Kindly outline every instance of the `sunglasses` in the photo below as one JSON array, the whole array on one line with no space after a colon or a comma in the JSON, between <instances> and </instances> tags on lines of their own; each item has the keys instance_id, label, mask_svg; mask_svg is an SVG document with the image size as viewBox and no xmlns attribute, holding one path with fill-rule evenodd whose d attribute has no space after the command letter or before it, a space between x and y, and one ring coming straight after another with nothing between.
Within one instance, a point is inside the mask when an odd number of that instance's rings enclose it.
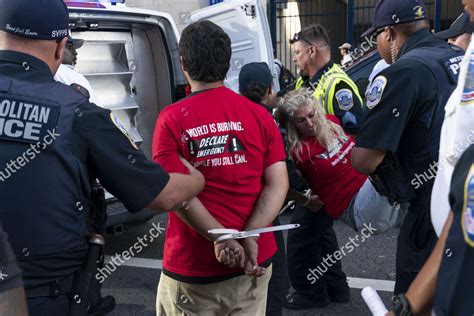
<instances>
[{"instance_id":1,"label":"sunglasses","mask_svg":"<svg viewBox=\"0 0 474 316\"><path fill-rule=\"evenodd\" d=\"M314 44L307 40L307 38L306 40L302 34L301 36L301 32L297 32L299 33L295 33L293 37L290 40L290 44L292 44L299 41L303 41L310 45L310 46L314 46Z\"/></svg>"}]
</instances>

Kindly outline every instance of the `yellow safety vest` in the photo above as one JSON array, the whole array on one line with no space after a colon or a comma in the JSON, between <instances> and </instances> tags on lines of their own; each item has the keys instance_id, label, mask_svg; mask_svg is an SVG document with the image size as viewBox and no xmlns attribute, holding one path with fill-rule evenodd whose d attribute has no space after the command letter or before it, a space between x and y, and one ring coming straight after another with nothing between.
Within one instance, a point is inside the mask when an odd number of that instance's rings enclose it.
<instances>
[{"instance_id":1,"label":"yellow safety vest","mask_svg":"<svg viewBox=\"0 0 474 316\"><path fill-rule=\"evenodd\" d=\"M357 87L350 77L335 63L321 78L313 94L316 99L320 101L327 114L335 115L333 102L335 91L335 87L341 82L345 82L352 89L353 93L353 99L357 98L359 99L359 103L363 108L363 103ZM295 88L296 90L300 89L303 85L304 81L300 76L296 83Z\"/></svg>"}]
</instances>

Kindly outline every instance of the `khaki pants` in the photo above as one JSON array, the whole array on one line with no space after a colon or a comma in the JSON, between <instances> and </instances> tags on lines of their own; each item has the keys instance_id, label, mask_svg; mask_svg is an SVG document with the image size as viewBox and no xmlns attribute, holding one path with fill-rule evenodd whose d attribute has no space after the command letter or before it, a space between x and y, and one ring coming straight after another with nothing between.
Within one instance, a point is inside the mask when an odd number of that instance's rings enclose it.
<instances>
[{"instance_id":1,"label":"khaki pants","mask_svg":"<svg viewBox=\"0 0 474 316\"><path fill-rule=\"evenodd\" d=\"M258 278L252 277L245 275L229 279L221 282L209 284L191 284L175 280L161 273L160 281L158 286L156 306L158 316L176 316L180 315L193 316L221 316L230 315L234 316L239 315L245 316L249 315L256 316L265 315L267 299L268 285L272 272L272 267L270 264L265 275Z\"/></svg>"}]
</instances>

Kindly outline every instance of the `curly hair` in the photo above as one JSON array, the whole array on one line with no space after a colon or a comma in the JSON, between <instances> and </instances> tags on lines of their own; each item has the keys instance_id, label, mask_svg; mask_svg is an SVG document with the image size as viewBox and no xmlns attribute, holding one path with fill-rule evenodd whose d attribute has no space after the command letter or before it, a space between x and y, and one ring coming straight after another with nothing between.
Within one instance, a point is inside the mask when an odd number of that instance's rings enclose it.
<instances>
[{"instance_id":1,"label":"curly hair","mask_svg":"<svg viewBox=\"0 0 474 316\"><path fill-rule=\"evenodd\" d=\"M218 26L210 21L204 20L200 20L189 25L183 30L179 44L179 52L183 63L191 79L196 81L210 83L224 80L230 67L230 61L232 53L231 46L231 41L228 35Z\"/></svg>"},{"instance_id":2,"label":"curly hair","mask_svg":"<svg viewBox=\"0 0 474 316\"><path fill-rule=\"evenodd\" d=\"M247 98L256 103L261 103L267 92L268 91L268 87L266 87L262 86L259 82L254 81L249 84L244 90L240 91L241 95L245 96Z\"/></svg>"},{"instance_id":3,"label":"curly hair","mask_svg":"<svg viewBox=\"0 0 474 316\"><path fill-rule=\"evenodd\" d=\"M301 88L300 90L289 92L280 100L276 111L275 116L280 125L286 129L287 133L286 139L287 143L287 149L290 156L295 155L299 161L303 148L300 134L292 119L295 111L307 105L311 106L315 113L312 119L314 123L314 130L315 142L327 149L336 140L340 137L345 135L344 131L338 124L334 123L326 118L326 114L319 101L312 96L311 92Z\"/></svg>"}]
</instances>

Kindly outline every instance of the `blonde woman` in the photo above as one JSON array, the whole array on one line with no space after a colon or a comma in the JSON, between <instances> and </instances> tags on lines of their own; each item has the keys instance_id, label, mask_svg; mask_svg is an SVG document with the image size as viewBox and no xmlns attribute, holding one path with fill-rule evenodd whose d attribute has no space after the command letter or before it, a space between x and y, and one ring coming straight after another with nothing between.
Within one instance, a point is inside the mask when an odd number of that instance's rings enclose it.
<instances>
[{"instance_id":1,"label":"blonde woman","mask_svg":"<svg viewBox=\"0 0 474 316\"><path fill-rule=\"evenodd\" d=\"M280 103L276 114L278 119L287 132L287 151L309 184L313 192L319 196L324 205L324 211L334 219L338 219L342 216L343 220L358 231L365 227L372 227L376 233L385 232L399 223L399 206L391 206L386 198L378 194L366 175L361 174L352 168L350 160L350 154L356 142L344 132L337 117L325 114L319 102L308 93L304 91L294 91L286 94Z\"/></svg>"}]
</instances>

